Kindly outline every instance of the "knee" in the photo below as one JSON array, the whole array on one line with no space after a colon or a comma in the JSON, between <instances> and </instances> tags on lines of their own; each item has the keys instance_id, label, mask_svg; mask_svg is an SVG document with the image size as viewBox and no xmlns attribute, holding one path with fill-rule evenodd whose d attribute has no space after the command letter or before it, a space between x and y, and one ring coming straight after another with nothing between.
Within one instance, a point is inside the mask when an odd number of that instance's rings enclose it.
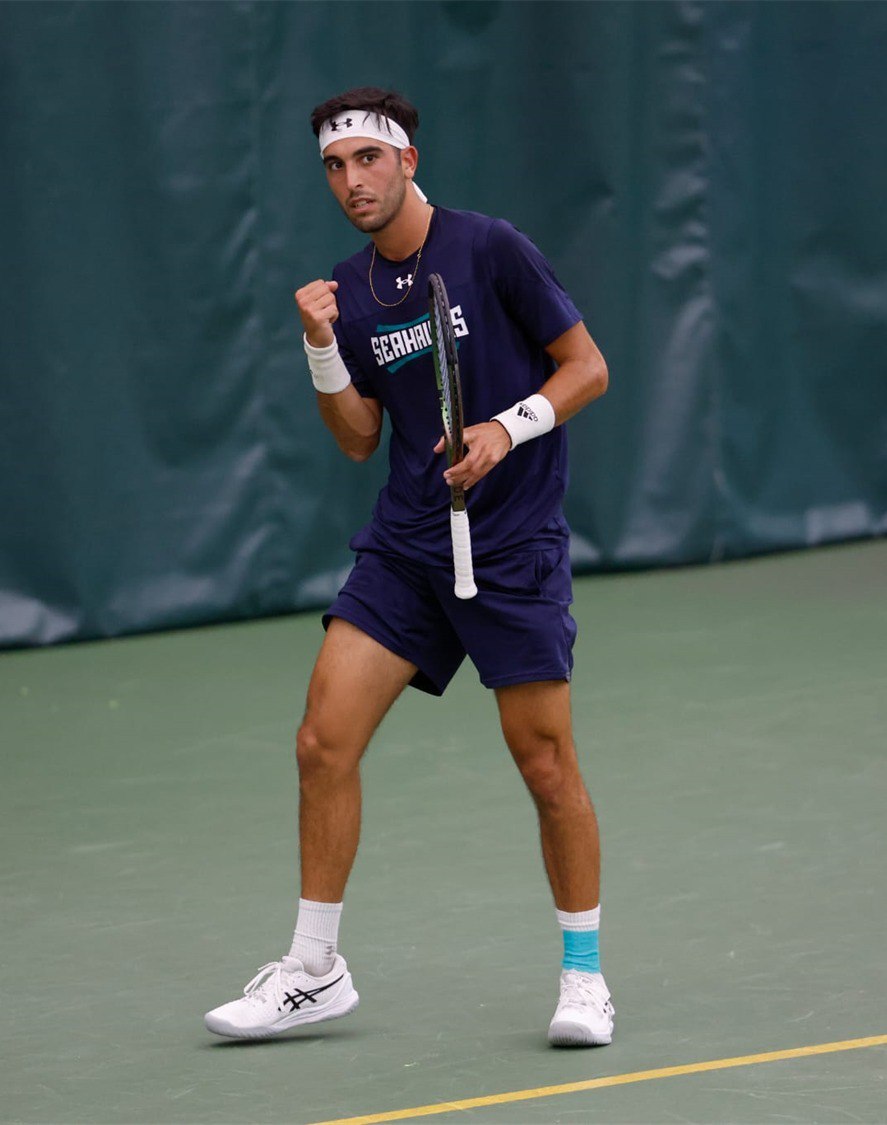
<instances>
[{"instance_id":1,"label":"knee","mask_svg":"<svg viewBox=\"0 0 887 1125\"><path fill-rule=\"evenodd\" d=\"M537 805L555 810L575 801L578 770L571 768L573 759L572 748L562 748L555 739L529 735L508 743L526 785Z\"/></svg>"},{"instance_id":2,"label":"knee","mask_svg":"<svg viewBox=\"0 0 887 1125\"><path fill-rule=\"evenodd\" d=\"M298 730L296 741L296 755L300 780L303 785L319 779L328 785L358 766L359 756L351 754L348 749L336 745L332 739L325 737L322 729L307 716Z\"/></svg>"}]
</instances>

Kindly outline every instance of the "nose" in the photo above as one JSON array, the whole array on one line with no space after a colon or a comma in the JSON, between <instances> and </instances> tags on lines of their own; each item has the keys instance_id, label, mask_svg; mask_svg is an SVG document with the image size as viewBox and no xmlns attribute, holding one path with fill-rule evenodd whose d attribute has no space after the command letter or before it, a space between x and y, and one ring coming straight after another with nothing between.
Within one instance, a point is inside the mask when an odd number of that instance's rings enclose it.
<instances>
[{"instance_id":1,"label":"nose","mask_svg":"<svg viewBox=\"0 0 887 1125\"><path fill-rule=\"evenodd\" d=\"M353 194L357 188L362 187L362 170L361 165L355 164L346 164L346 182L349 192Z\"/></svg>"}]
</instances>

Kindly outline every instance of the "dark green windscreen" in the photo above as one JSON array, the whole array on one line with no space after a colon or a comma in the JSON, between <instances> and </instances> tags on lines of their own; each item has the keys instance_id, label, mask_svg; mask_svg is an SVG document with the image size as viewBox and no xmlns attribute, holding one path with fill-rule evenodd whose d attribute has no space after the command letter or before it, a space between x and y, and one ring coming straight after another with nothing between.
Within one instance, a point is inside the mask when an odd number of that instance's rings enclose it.
<instances>
[{"instance_id":1,"label":"dark green windscreen","mask_svg":"<svg viewBox=\"0 0 887 1125\"><path fill-rule=\"evenodd\" d=\"M572 481L568 504L577 570L693 562L882 533L887 529L887 165L887 5L877 3L241 2L233 3L4 3L0 13L0 644L31 644L278 612L325 604L351 563L346 539L367 518L386 469L383 453L360 467L344 460L318 421L291 293L361 244L327 192L307 117L314 104L351 85L378 84L402 88L421 108L419 181L434 203L504 215L531 236L551 259L610 364L611 390L571 424Z\"/></svg>"}]
</instances>

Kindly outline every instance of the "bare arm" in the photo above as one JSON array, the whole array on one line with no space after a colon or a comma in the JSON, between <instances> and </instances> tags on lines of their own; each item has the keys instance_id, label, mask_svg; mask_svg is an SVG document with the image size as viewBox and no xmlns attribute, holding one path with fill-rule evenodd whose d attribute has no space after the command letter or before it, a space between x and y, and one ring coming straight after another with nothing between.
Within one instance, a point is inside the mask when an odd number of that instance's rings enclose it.
<instances>
[{"instance_id":1,"label":"bare arm","mask_svg":"<svg viewBox=\"0 0 887 1125\"><path fill-rule=\"evenodd\" d=\"M560 425L607 391L609 378L607 366L602 355L581 321L550 344L546 350L558 365L555 372L539 390L550 401L555 412L556 424Z\"/></svg>"},{"instance_id":2,"label":"bare arm","mask_svg":"<svg viewBox=\"0 0 887 1125\"><path fill-rule=\"evenodd\" d=\"M378 447L382 426L382 408L378 400L361 396L353 384L349 384L335 393L316 393L319 411L323 421L332 434L343 453L354 461L365 461ZM336 341L332 327L339 315L335 294L339 283L319 279L299 289L295 296L308 344L318 348L327 348ZM343 369L343 379L348 377Z\"/></svg>"},{"instance_id":3,"label":"bare arm","mask_svg":"<svg viewBox=\"0 0 887 1125\"><path fill-rule=\"evenodd\" d=\"M552 342L546 350L559 367L538 391L551 403L555 413L555 424L560 425L606 392L608 381L607 364L584 325L581 321ZM448 485L461 485L467 489L484 477L511 450L511 438L499 421L493 421L467 427L464 432L464 439L469 451L463 460L443 474ZM445 446L442 438L434 450L440 453Z\"/></svg>"},{"instance_id":4,"label":"bare arm","mask_svg":"<svg viewBox=\"0 0 887 1125\"><path fill-rule=\"evenodd\" d=\"M336 394L315 393L322 420L333 435L341 451L352 460L359 462L367 460L378 446L382 427L382 407L378 400L361 396L353 384Z\"/></svg>"}]
</instances>

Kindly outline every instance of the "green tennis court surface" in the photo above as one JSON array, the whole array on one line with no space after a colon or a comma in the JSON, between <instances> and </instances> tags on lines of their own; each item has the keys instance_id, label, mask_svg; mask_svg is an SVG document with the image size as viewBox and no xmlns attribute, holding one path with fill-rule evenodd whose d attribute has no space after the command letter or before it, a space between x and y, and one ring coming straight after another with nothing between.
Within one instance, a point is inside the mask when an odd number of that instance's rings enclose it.
<instances>
[{"instance_id":1,"label":"green tennis court surface","mask_svg":"<svg viewBox=\"0 0 887 1125\"><path fill-rule=\"evenodd\" d=\"M560 942L539 860L532 808L498 735L492 701L467 665L442 701L408 692L379 733L366 762L364 841L346 901L342 944L363 1002L355 1016L277 1041L245 1045L215 1039L202 1029L203 1011L236 995L258 966L286 951L294 922L296 777L291 746L321 629L314 615L0 656L2 987L0 1118L5 1122L316 1122L437 1105L427 1120L470 1122L881 1122L887 1119L887 1046L875 1045L445 1111L445 1103L887 1034L887 816L887 543L877 541L706 568L580 579L575 586L578 645L573 707L581 755L604 831L603 963L617 1008L617 1040L598 1051L555 1052L544 1035L555 1001Z\"/></svg>"}]
</instances>

